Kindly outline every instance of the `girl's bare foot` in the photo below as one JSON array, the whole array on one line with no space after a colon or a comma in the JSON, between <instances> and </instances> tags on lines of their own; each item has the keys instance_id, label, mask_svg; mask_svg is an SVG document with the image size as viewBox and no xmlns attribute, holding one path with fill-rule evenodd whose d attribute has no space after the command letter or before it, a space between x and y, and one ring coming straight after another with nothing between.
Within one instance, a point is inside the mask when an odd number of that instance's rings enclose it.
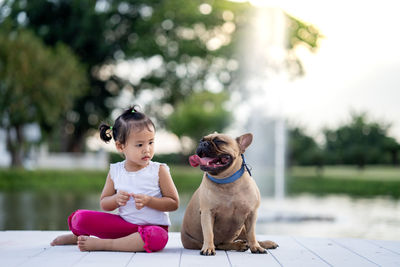
<instances>
[{"instance_id":1,"label":"girl's bare foot","mask_svg":"<svg viewBox=\"0 0 400 267\"><path fill-rule=\"evenodd\" d=\"M77 243L78 238L76 235L72 234L64 234L66 235L61 235L55 238L50 244L51 246L64 245L76 245Z\"/></svg>"},{"instance_id":2,"label":"girl's bare foot","mask_svg":"<svg viewBox=\"0 0 400 267\"><path fill-rule=\"evenodd\" d=\"M79 236L78 239L77 244L80 250L82 251L86 251L105 250L110 250L110 248L107 248L107 245L110 245L110 239L101 239L92 237L84 236Z\"/></svg>"}]
</instances>

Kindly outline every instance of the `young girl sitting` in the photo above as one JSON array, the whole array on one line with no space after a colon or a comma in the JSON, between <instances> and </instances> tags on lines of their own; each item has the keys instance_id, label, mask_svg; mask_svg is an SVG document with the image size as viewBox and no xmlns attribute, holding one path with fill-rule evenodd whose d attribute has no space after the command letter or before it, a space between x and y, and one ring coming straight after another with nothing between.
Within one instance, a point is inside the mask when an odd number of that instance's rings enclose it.
<instances>
[{"instance_id":1,"label":"young girl sitting","mask_svg":"<svg viewBox=\"0 0 400 267\"><path fill-rule=\"evenodd\" d=\"M59 236L52 241L51 245L58 245L77 244L81 251L103 250L136 252L141 251L154 252L164 248L168 240L168 227L171 223L167 212L177 210L179 203L179 199L177 191L172 179L167 165L151 161L154 155L154 149L155 127L152 121L144 114L132 107L117 118L113 126L102 124L99 129L101 139L107 143L113 137L118 151L124 154L125 160L111 165L101 196L100 205L103 210L108 211L119 209L119 215L97 211L83 210L78 210L69 215L68 222L72 234L63 235Z\"/></svg>"}]
</instances>

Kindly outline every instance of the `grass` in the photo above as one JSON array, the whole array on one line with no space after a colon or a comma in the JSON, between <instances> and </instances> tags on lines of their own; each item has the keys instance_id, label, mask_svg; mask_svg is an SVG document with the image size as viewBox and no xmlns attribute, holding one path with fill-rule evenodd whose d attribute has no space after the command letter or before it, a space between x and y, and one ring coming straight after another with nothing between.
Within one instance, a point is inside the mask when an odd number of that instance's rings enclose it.
<instances>
[{"instance_id":1,"label":"grass","mask_svg":"<svg viewBox=\"0 0 400 267\"><path fill-rule=\"evenodd\" d=\"M349 179L364 180L387 181L400 181L400 167L384 166L369 166L363 169L360 169L353 166L327 166L322 169L321 174L316 167L301 167L297 166L293 167L289 170L290 175L296 177L319 177L333 179Z\"/></svg>"},{"instance_id":2,"label":"grass","mask_svg":"<svg viewBox=\"0 0 400 267\"><path fill-rule=\"evenodd\" d=\"M294 167L289 170L286 187L289 194L307 193L320 194L346 194L354 196L372 197L377 195L382 196L387 196L395 198L400 198L400 167L376 166L371 166L361 169L350 166L329 166L319 170L315 167Z\"/></svg>"},{"instance_id":3,"label":"grass","mask_svg":"<svg viewBox=\"0 0 400 267\"><path fill-rule=\"evenodd\" d=\"M0 169L0 191L20 191L41 190L68 191L72 190L79 191L91 191L89 192L101 191L104 184L107 173L106 171L69 170L38 170L30 171L19 169Z\"/></svg>"},{"instance_id":4,"label":"grass","mask_svg":"<svg viewBox=\"0 0 400 267\"><path fill-rule=\"evenodd\" d=\"M320 172L314 167L292 167L287 173L286 189L288 194L310 193L323 195L324 194L348 194L354 196L363 196L370 197L380 195L389 196L395 198L400 198L400 167L384 167L380 166L368 167L363 170L347 166L327 166ZM107 175L107 171L67 170L37 170L31 171L15 169L0 169L0 191L7 192L13 191L42 190L62 191L101 192ZM178 190L181 194L189 193L190 195L199 185L202 178L202 172L198 169L186 166L171 165L171 173L176 186Z\"/></svg>"},{"instance_id":5,"label":"grass","mask_svg":"<svg viewBox=\"0 0 400 267\"><path fill-rule=\"evenodd\" d=\"M20 169L0 169L0 191L20 191L43 190L64 191L101 192L107 176L107 171L75 170L34 170L32 171ZM186 192L191 193L197 188L201 181L202 174L200 171L193 168L178 166L171 166L171 174L175 184L179 192Z\"/></svg>"}]
</instances>

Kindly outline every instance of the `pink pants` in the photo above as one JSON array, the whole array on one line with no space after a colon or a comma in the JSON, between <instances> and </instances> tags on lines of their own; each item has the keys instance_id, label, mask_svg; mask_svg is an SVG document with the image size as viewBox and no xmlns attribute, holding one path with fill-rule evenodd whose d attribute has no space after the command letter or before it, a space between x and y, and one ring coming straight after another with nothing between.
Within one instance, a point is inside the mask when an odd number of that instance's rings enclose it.
<instances>
[{"instance_id":1,"label":"pink pants","mask_svg":"<svg viewBox=\"0 0 400 267\"><path fill-rule=\"evenodd\" d=\"M168 239L168 226L148 225L138 225L127 222L121 217L119 215L96 211L86 210L77 210L70 215L68 219L68 224L70 229L76 236L85 235L91 235L105 239L114 239L123 237L138 232L145 244L144 249L148 252L153 252L161 250L166 246Z\"/></svg>"}]
</instances>

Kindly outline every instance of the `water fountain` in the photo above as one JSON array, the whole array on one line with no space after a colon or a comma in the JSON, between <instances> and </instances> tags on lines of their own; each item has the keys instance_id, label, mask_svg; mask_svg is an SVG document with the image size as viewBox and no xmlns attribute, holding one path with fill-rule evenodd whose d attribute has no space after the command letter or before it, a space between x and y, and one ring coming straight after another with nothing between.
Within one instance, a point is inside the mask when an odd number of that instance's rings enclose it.
<instances>
[{"instance_id":1,"label":"water fountain","mask_svg":"<svg viewBox=\"0 0 400 267\"><path fill-rule=\"evenodd\" d=\"M247 162L252 168L252 175L259 187L262 199L258 213L257 230L261 233L275 233L280 230L287 231L289 224L293 230L302 225L320 226L325 223L329 228L336 219L331 213L327 214L322 210L314 209L316 201L315 197L285 198L285 167L286 129L284 117L283 94L290 85L289 75L286 68L286 38L287 18L280 8L258 8L252 16L253 20L249 24L240 53L241 78L239 83L242 95L241 101L243 105L239 110L240 115L247 114L244 130L253 133L254 137L253 143L246 152ZM298 200L303 202L297 205Z\"/></svg>"},{"instance_id":2,"label":"water fountain","mask_svg":"<svg viewBox=\"0 0 400 267\"><path fill-rule=\"evenodd\" d=\"M240 64L242 68L240 79L240 84L243 96L246 113L250 114L247 120L245 130L254 134L253 144L246 153L247 161L253 169L253 176L259 186L262 196L273 196L277 199L284 199L285 153L286 133L284 120L281 114L282 110L282 98L280 92L283 86L287 86L288 80L285 68L286 17L280 8L258 8L252 16L244 37L245 42L241 48Z\"/></svg>"}]
</instances>

